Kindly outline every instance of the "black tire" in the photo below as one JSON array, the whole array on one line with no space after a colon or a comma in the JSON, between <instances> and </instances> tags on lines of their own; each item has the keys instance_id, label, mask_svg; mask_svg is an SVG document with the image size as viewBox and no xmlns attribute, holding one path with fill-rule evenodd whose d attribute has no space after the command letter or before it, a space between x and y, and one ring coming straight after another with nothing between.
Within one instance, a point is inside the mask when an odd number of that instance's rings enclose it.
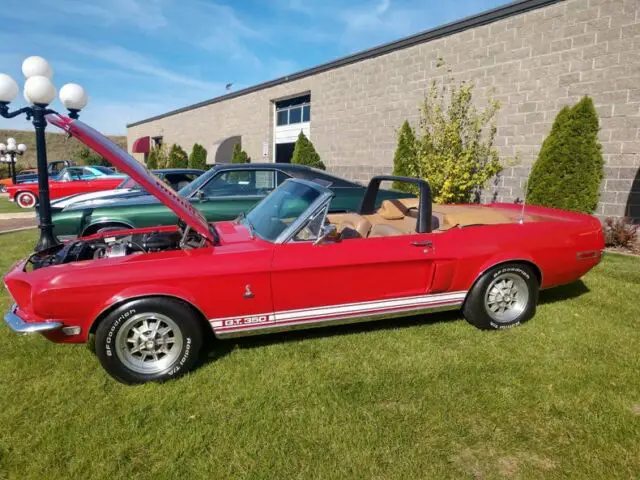
<instances>
[{"instance_id":1,"label":"black tire","mask_svg":"<svg viewBox=\"0 0 640 480\"><path fill-rule=\"evenodd\" d=\"M535 314L538 299L539 287L538 280L535 273L531 267L525 264L517 263L509 263L497 266L485 272L472 288L465 301L463 308L463 314L468 322L480 329L502 329L515 327L531 319ZM502 290L501 286L508 285L510 280L512 287ZM494 312L491 307L499 309ZM497 296L493 293L500 292ZM507 292L504 296L501 292ZM512 285L516 286L515 291Z\"/></svg>"},{"instance_id":2,"label":"black tire","mask_svg":"<svg viewBox=\"0 0 640 480\"><path fill-rule=\"evenodd\" d=\"M115 309L100 322L96 331L95 340L96 353L104 369L115 379L126 384L138 384L154 381L160 382L176 378L190 371L198 360L202 346L203 334L200 320L188 305L172 299L157 297L151 297L128 302ZM139 328L146 335L138 335L137 325L145 318L148 330L141 326ZM159 334L166 330L162 325L171 329L171 334L162 339ZM157 352L145 367L146 358ZM166 348L166 353L158 352L163 344ZM134 348L139 348L138 352L131 353ZM149 346L147 342L153 342L154 346ZM156 331L151 338L152 328Z\"/></svg>"}]
</instances>

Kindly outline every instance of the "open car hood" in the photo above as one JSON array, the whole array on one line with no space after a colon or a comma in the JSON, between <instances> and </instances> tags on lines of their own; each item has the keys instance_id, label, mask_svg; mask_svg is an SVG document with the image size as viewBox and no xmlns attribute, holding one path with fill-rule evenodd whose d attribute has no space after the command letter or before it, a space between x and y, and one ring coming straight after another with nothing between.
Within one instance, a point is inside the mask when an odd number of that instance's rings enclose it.
<instances>
[{"instance_id":1,"label":"open car hood","mask_svg":"<svg viewBox=\"0 0 640 480\"><path fill-rule=\"evenodd\" d=\"M57 126L77 139L88 147L100 154L114 166L131 177L150 194L154 196L173 211L189 226L211 242L215 244L215 236L204 216L186 200L178 195L150 172L144 165L137 161L112 141L81 121L57 114L48 114L47 119L48 123Z\"/></svg>"}]
</instances>

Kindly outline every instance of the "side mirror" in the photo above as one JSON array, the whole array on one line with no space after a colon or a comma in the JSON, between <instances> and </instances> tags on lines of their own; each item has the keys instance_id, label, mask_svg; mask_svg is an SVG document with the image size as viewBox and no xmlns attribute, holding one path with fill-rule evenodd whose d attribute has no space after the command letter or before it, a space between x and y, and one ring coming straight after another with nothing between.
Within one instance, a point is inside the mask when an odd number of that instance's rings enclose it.
<instances>
[{"instance_id":1,"label":"side mirror","mask_svg":"<svg viewBox=\"0 0 640 480\"><path fill-rule=\"evenodd\" d=\"M315 240L314 245L320 245L328 240L332 240L337 241L339 237L336 225L330 224L323 226L317 239Z\"/></svg>"},{"instance_id":2,"label":"side mirror","mask_svg":"<svg viewBox=\"0 0 640 480\"><path fill-rule=\"evenodd\" d=\"M203 191L202 190L198 190L195 196L197 200L201 202L202 201L205 199L205 195Z\"/></svg>"}]
</instances>

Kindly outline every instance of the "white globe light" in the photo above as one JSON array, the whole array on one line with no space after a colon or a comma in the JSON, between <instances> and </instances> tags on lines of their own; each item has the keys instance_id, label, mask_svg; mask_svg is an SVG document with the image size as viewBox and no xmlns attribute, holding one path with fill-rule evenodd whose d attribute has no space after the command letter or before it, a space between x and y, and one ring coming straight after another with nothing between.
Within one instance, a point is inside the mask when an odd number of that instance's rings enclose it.
<instances>
[{"instance_id":1,"label":"white globe light","mask_svg":"<svg viewBox=\"0 0 640 480\"><path fill-rule=\"evenodd\" d=\"M81 110L88 104L88 98L82 86L74 83L69 83L62 87L59 93L60 100L67 109L74 110Z\"/></svg>"},{"instance_id":2,"label":"white globe light","mask_svg":"<svg viewBox=\"0 0 640 480\"><path fill-rule=\"evenodd\" d=\"M10 136L7 140L7 144L14 144L15 146L16 142L15 138L11 137Z\"/></svg>"},{"instance_id":3,"label":"white globe light","mask_svg":"<svg viewBox=\"0 0 640 480\"><path fill-rule=\"evenodd\" d=\"M9 143L7 146L7 151L9 152L15 152L17 147L15 143Z\"/></svg>"},{"instance_id":4,"label":"white globe light","mask_svg":"<svg viewBox=\"0 0 640 480\"><path fill-rule=\"evenodd\" d=\"M0 143L0 154L4 154L4 153L6 150L6 145L4 143Z\"/></svg>"},{"instance_id":5,"label":"white globe light","mask_svg":"<svg viewBox=\"0 0 640 480\"><path fill-rule=\"evenodd\" d=\"M13 78L6 74L0 72L0 102L5 102L9 103L15 99L18 94L18 85Z\"/></svg>"},{"instance_id":6,"label":"white globe light","mask_svg":"<svg viewBox=\"0 0 640 480\"><path fill-rule=\"evenodd\" d=\"M45 76L34 76L27 79L24 88L24 94L25 98L29 103L34 104L49 105L55 98L56 94L56 90L50 79Z\"/></svg>"},{"instance_id":7,"label":"white globe light","mask_svg":"<svg viewBox=\"0 0 640 480\"><path fill-rule=\"evenodd\" d=\"M18 144L17 147L17 151L21 153L24 153L27 149L26 145L24 144Z\"/></svg>"},{"instance_id":8,"label":"white globe light","mask_svg":"<svg viewBox=\"0 0 640 480\"><path fill-rule=\"evenodd\" d=\"M53 75L53 71L51 67L47 61L43 58L39 56L32 56L25 59L22 65L22 71L24 75L27 79L38 76L43 76L51 79Z\"/></svg>"}]
</instances>

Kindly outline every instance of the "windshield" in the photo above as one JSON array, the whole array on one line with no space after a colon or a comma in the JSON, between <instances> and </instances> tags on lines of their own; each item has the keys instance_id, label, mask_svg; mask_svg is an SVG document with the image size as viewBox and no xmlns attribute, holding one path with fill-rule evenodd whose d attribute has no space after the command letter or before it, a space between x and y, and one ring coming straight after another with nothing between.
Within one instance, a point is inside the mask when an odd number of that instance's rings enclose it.
<instances>
[{"instance_id":1,"label":"windshield","mask_svg":"<svg viewBox=\"0 0 640 480\"><path fill-rule=\"evenodd\" d=\"M94 166L90 167L100 172L105 175L116 175L116 172L112 169L102 166Z\"/></svg>"},{"instance_id":2,"label":"windshield","mask_svg":"<svg viewBox=\"0 0 640 480\"><path fill-rule=\"evenodd\" d=\"M212 168L205 173L201 175L178 191L179 195L185 198L189 198L192 194L198 190L207 182L208 182L217 171L217 168Z\"/></svg>"},{"instance_id":3,"label":"windshield","mask_svg":"<svg viewBox=\"0 0 640 480\"><path fill-rule=\"evenodd\" d=\"M321 196L321 191L294 181L286 181L250 211L241 221L252 230L254 234L267 241L275 241L283 231L287 228L310 207L312 203Z\"/></svg>"}]
</instances>

